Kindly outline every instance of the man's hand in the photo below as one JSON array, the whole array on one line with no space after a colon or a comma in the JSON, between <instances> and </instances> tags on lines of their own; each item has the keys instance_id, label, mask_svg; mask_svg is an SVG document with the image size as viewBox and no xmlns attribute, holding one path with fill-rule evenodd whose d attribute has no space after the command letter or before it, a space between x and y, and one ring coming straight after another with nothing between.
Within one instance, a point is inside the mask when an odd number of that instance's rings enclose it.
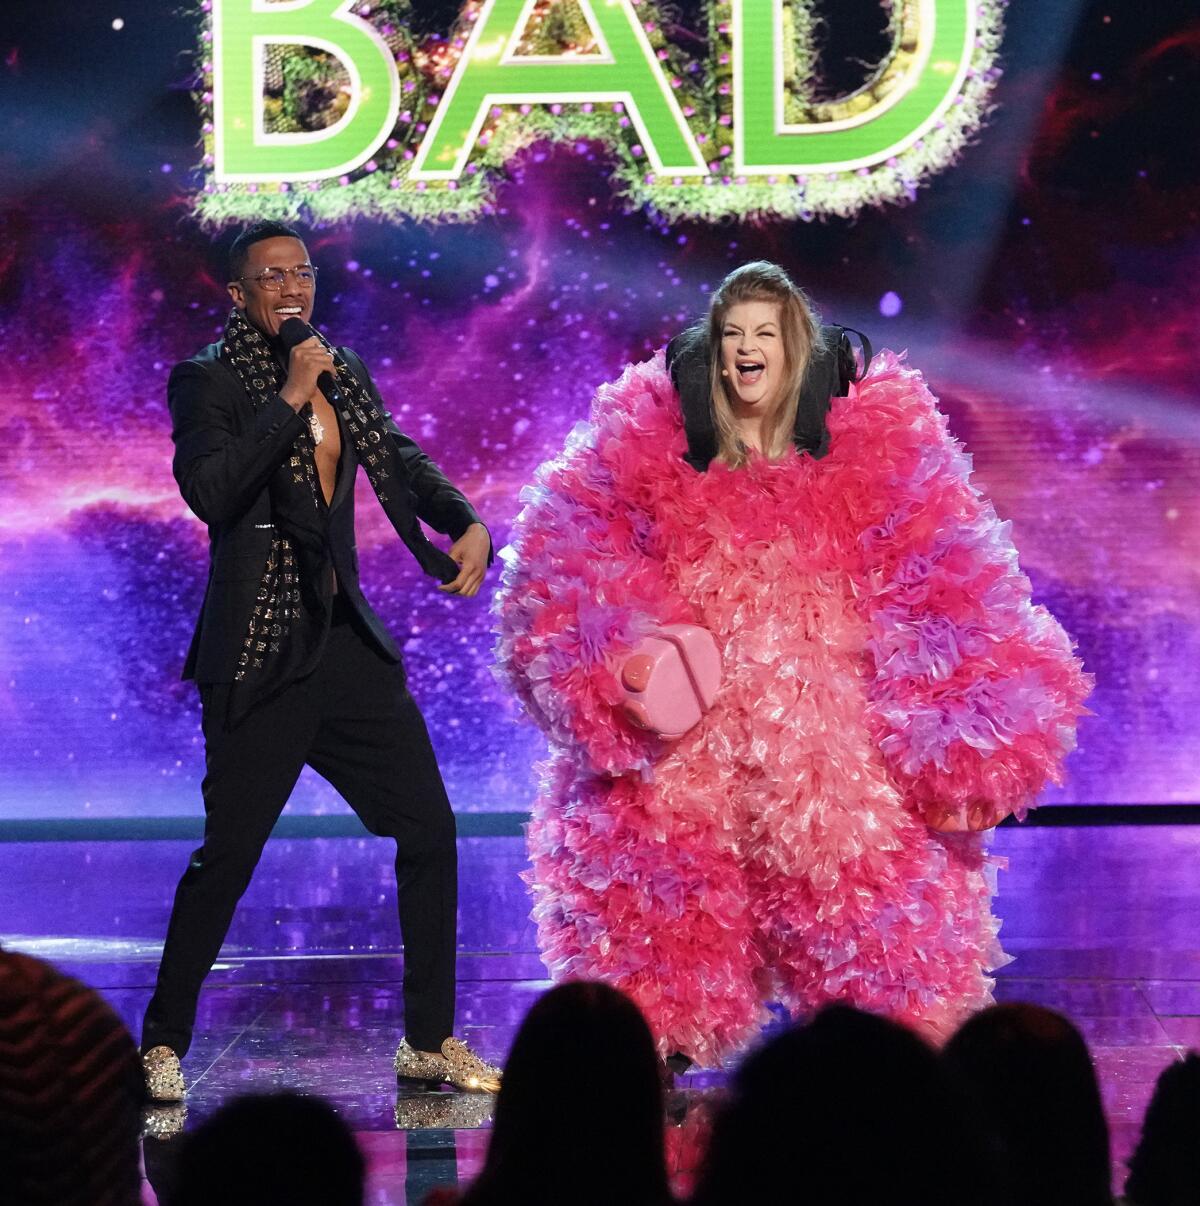
<instances>
[{"instance_id":1,"label":"man's hand","mask_svg":"<svg viewBox=\"0 0 1200 1206\"><path fill-rule=\"evenodd\" d=\"M449 550L449 556L461 567L458 576L451 582L437 587L444 593L470 597L478 593L486 571L491 544L487 528L482 523L473 523Z\"/></svg>"},{"instance_id":2,"label":"man's hand","mask_svg":"<svg viewBox=\"0 0 1200 1206\"><path fill-rule=\"evenodd\" d=\"M279 393L294 410L299 411L311 399L317 388L317 379L323 372L334 372L333 355L316 336L312 336L291 348L289 355L288 375Z\"/></svg>"},{"instance_id":3,"label":"man's hand","mask_svg":"<svg viewBox=\"0 0 1200 1206\"><path fill-rule=\"evenodd\" d=\"M1010 808L985 800L968 801L964 816L957 807L944 807L934 806L928 810L925 819L930 828L946 833L976 832L995 827L1011 813Z\"/></svg>"}]
</instances>

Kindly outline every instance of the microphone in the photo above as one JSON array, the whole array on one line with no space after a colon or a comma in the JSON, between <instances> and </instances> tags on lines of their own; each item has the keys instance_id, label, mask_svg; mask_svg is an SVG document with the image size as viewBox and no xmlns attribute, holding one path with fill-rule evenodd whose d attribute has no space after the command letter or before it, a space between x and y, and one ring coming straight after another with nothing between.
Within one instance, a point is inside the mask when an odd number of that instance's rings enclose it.
<instances>
[{"instance_id":1,"label":"microphone","mask_svg":"<svg viewBox=\"0 0 1200 1206\"><path fill-rule=\"evenodd\" d=\"M294 316L286 319L280 328L279 335L284 351L290 353L291 349L316 334L313 328L302 320ZM319 375L317 385L331 406L339 410L346 408L347 403L334 374L326 370Z\"/></svg>"},{"instance_id":2,"label":"microphone","mask_svg":"<svg viewBox=\"0 0 1200 1206\"><path fill-rule=\"evenodd\" d=\"M291 349L316 334L313 328L298 317L293 316L287 318L281 325L278 335L285 351L290 353Z\"/></svg>"}]
</instances>

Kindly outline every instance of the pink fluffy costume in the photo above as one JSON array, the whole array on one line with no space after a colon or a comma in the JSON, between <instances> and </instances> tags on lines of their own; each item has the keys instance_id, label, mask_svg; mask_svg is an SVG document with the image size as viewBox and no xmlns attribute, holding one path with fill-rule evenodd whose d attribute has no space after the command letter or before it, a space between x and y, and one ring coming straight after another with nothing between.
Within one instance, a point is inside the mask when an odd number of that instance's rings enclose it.
<instances>
[{"instance_id":1,"label":"pink fluffy costume","mask_svg":"<svg viewBox=\"0 0 1200 1206\"><path fill-rule=\"evenodd\" d=\"M1008 528L969 482L970 466L919 374L886 350L829 413L830 453L698 470L687 464L679 400L660 354L599 391L590 420L574 429L562 455L541 467L517 521L497 604L500 669L551 743L528 837L539 944L553 978L597 977L627 991L645 1012L664 1055L677 1051L710 1066L744 1046L767 1017L764 1002L781 1001L795 1014L837 999L899 1018L936 1037L991 999L988 971L1004 961L990 909L995 867L980 835L935 833L922 817L984 804L1022 810L1059 771L1090 685L1065 633L1048 611L1032 604ZM616 674L625 655L659 624L700 623L715 635L725 663L715 706L684 738L666 744L623 720Z\"/></svg>"}]
</instances>

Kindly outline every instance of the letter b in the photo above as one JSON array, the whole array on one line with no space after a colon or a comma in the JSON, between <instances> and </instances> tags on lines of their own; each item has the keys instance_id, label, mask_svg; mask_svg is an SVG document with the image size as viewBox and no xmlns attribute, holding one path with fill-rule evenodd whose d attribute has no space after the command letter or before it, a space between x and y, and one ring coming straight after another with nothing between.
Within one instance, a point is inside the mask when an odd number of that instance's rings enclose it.
<instances>
[{"instance_id":1,"label":"letter b","mask_svg":"<svg viewBox=\"0 0 1200 1206\"><path fill-rule=\"evenodd\" d=\"M399 80L388 46L369 23L347 11L356 0L287 0L281 4L260 0L212 0L213 45L214 178L220 182L266 182L322 179L355 169L370 158L392 131L399 111ZM271 44L298 44L323 49L343 62L351 79L351 99L346 112L334 125L322 130L298 133L267 133L263 121L263 65L265 48Z\"/></svg>"}]
</instances>

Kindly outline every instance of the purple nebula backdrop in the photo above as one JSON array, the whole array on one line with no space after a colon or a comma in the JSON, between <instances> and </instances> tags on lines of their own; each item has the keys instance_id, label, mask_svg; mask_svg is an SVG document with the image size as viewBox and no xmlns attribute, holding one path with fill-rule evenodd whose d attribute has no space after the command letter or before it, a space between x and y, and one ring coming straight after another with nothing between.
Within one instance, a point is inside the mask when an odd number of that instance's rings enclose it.
<instances>
[{"instance_id":1,"label":"purple nebula backdrop","mask_svg":"<svg viewBox=\"0 0 1200 1206\"><path fill-rule=\"evenodd\" d=\"M1104 6L1062 4L1011 18L997 114L978 145L907 208L865 214L855 223L665 228L646 215L622 212L594 147L533 147L514 171L496 217L470 227L386 228L368 222L310 231L309 250L323 270L316 317L329 336L362 354L399 422L473 499L502 546L531 474L586 414L593 390L703 312L708 294L730 267L759 256L783 262L811 292L826 318L864 328L877 345L910 350L975 459L977 477L1013 530L1036 594L1069 628L1098 684L1065 785L1045 795L1052 802L1200 802L1200 429L1192 333L1200 292L1196 118L1200 27L1177 5L1113 31ZM187 217L185 176L194 154L186 119L170 137L110 114L84 125L70 173L30 160L27 109L17 151L0 152L6 194L0 253L0 817L169 815L198 812L203 758L194 688L177 680L205 581L206 531L184 508L172 479L165 383L171 364L218 336L225 312L220 254ZM491 675L489 599L448 600L417 572L360 480L359 541L366 592L404 646L414 693L427 715L457 809L526 809L543 743ZM336 795L314 776L301 782L292 811L340 810ZM7 82L19 98L32 73L9 57Z\"/></svg>"}]
</instances>

